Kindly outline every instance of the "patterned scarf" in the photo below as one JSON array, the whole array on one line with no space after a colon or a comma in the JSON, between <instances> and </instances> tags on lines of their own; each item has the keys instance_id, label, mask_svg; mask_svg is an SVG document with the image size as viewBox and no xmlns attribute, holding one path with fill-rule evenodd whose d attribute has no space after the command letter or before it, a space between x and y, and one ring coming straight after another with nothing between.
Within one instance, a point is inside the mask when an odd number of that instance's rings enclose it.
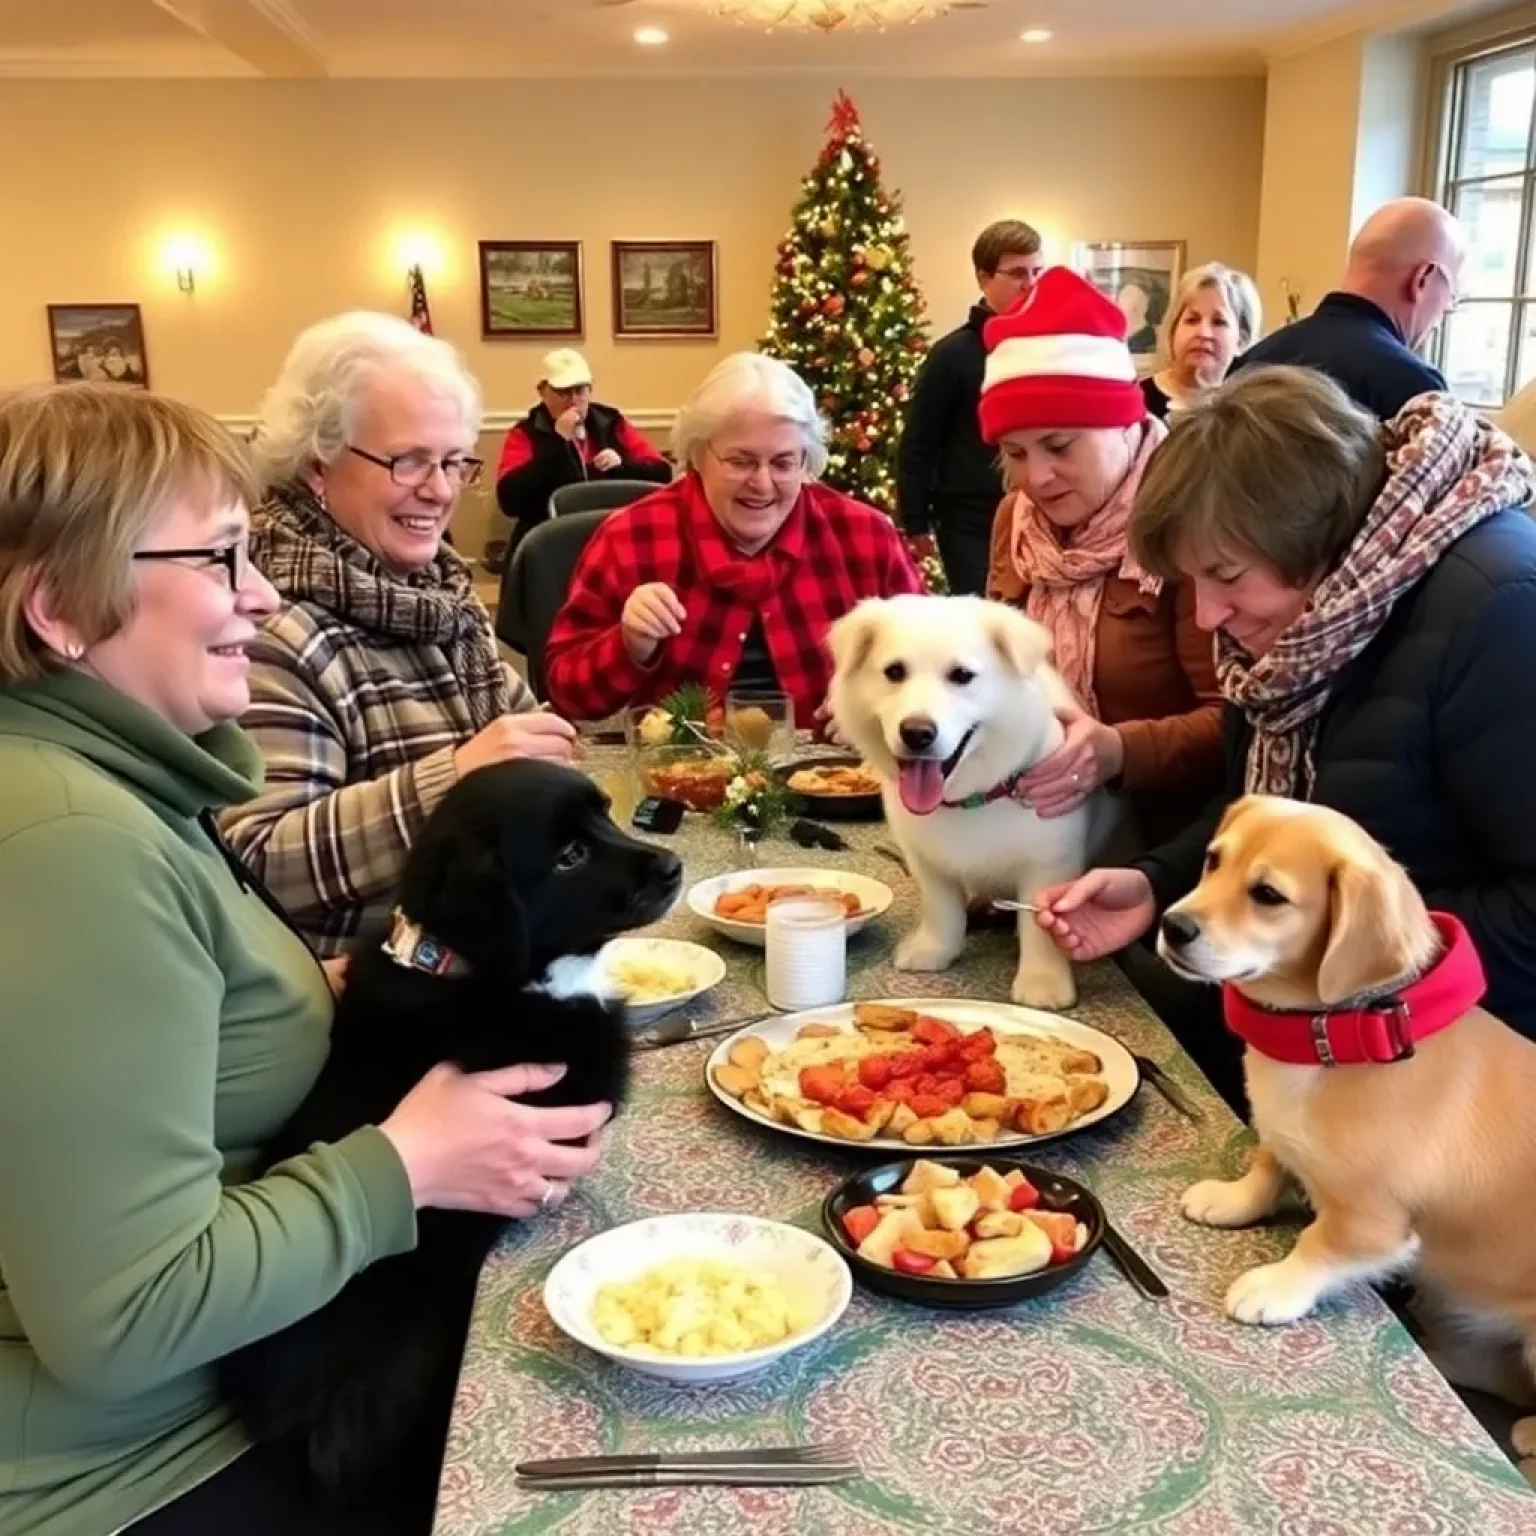
<instances>
[{"instance_id":1,"label":"patterned scarf","mask_svg":"<svg viewBox=\"0 0 1536 1536\"><path fill-rule=\"evenodd\" d=\"M684 529L700 576L709 585L750 606L761 607L794 572L805 553L805 516L803 496L799 498L770 543L756 554L746 555L733 543L711 509L696 472L688 474L682 482L685 501Z\"/></svg>"},{"instance_id":2,"label":"patterned scarf","mask_svg":"<svg viewBox=\"0 0 1536 1536\"><path fill-rule=\"evenodd\" d=\"M1420 582L1448 548L1479 523L1501 511L1528 505L1536 488L1536 468L1508 437L1448 395L1417 396L1383 429L1388 478L1341 561L1319 582L1305 609L1258 661L1222 631L1217 635L1217 677L1224 698L1242 710L1254 731L1244 774L1246 791L1311 799L1316 779L1315 752L1319 720L1336 678L1379 634L1399 600Z\"/></svg>"},{"instance_id":3,"label":"patterned scarf","mask_svg":"<svg viewBox=\"0 0 1536 1536\"><path fill-rule=\"evenodd\" d=\"M293 482L273 488L253 519L251 558L287 601L308 601L361 629L397 640L440 647L458 682L476 732L508 711L511 696L487 611L474 592L469 565L444 544L431 565L406 577L395 574L336 523L308 487Z\"/></svg>"},{"instance_id":4,"label":"patterned scarf","mask_svg":"<svg viewBox=\"0 0 1536 1536\"><path fill-rule=\"evenodd\" d=\"M1026 589L1025 613L1048 629L1053 641L1053 663L1091 715L1099 715L1094 685L1097 627L1106 579L1113 573L1136 583L1142 592L1157 595L1162 580L1140 568L1127 551L1127 529L1135 497L1151 454L1167 436L1167 427L1150 417L1142 425L1142 439L1123 480L1100 509L1070 533L1071 543L1063 543L1059 532L1023 492L1015 493L1012 512L1011 564Z\"/></svg>"}]
</instances>

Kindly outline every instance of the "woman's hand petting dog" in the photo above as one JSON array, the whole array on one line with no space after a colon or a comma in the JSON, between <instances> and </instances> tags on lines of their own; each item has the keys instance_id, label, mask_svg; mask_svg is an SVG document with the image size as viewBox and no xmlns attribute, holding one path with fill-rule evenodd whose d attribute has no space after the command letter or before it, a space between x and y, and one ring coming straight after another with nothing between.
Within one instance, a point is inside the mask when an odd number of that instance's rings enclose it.
<instances>
[{"instance_id":1,"label":"woman's hand petting dog","mask_svg":"<svg viewBox=\"0 0 1536 1536\"><path fill-rule=\"evenodd\" d=\"M571 762L576 746L576 729L557 715L541 710L502 715L457 749L454 760L460 780L477 769L512 759L541 759L564 764Z\"/></svg>"},{"instance_id":2,"label":"woman's hand petting dog","mask_svg":"<svg viewBox=\"0 0 1536 1536\"><path fill-rule=\"evenodd\" d=\"M1149 930L1156 916L1156 902L1149 879L1142 871L1122 868L1101 868L1088 871L1078 879L1042 889L1033 898L1041 908L1035 921L1047 931L1060 948L1078 962L1092 961L1125 948Z\"/></svg>"},{"instance_id":3,"label":"woman's hand petting dog","mask_svg":"<svg viewBox=\"0 0 1536 1536\"><path fill-rule=\"evenodd\" d=\"M1080 709L1057 710L1057 717L1066 728L1066 739L1058 749L1039 762L1019 781L1019 796L1044 819L1062 816L1083 803L1096 789L1118 776L1124 769L1124 747L1119 733Z\"/></svg>"},{"instance_id":4,"label":"woman's hand petting dog","mask_svg":"<svg viewBox=\"0 0 1536 1536\"><path fill-rule=\"evenodd\" d=\"M433 1068L379 1127L396 1148L408 1175L416 1207L465 1210L521 1219L555 1206L568 1194L570 1182L592 1171L600 1158L599 1130L613 1115L610 1103L562 1107L537 1107L516 1102L516 1096L546 1089L560 1080L566 1068L556 1065L519 1065L493 1072L466 1074L446 1062Z\"/></svg>"}]
</instances>

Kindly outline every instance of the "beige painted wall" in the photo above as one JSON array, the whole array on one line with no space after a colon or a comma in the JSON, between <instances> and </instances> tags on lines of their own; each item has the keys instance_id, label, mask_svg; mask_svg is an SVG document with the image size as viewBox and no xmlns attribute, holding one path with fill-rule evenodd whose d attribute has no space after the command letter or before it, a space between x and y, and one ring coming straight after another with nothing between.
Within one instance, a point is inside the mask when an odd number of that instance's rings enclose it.
<instances>
[{"instance_id":1,"label":"beige painted wall","mask_svg":"<svg viewBox=\"0 0 1536 1536\"><path fill-rule=\"evenodd\" d=\"M1285 289L1298 294L1303 315L1336 283L1350 236L1357 136L1360 116L1363 38L1355 34L1276 62L1269 73L1258 238L1257 276L1264 305L1266 330L1278 326L1286 318Z\"/></svg>"},{"instance_id":2,"label":"beige painted wall","mask_svg":"<svg viewBox=\"0 0 1536 1536\"><path fill-rule=\"evenodd\" d=\"M0 290L0 384L44 377L48 368L45 303L134 300L143 304L152 383L225 415L249 416L298 328L344 306L402 307L402 242L425 242L435 328L464 349L495 413L526 408L539 356L551 343L480 340L475 242L482 238L579 238L585 243L587 350L603 397L640 412L673 409L720 354L753 343L766 321L773 251L820 141L834 83L802 80L702 82L8 82L0 95L0 141L18 147L0 172L6 236ZM917 270L939 330L958 322L973 297L967 250L978 227L1012 213L1037 221L1060 258L1076 240L1186 238L1191 261L1219 258L1249 269L1255 259L1265 82L1239 79L880 81L851 84L890 184L904 191ZM616 342L611 337L610 238L714 238L720 242L721 333L718 341ZM192 298L177 292L165 242L190 233L208 252ZM1203 156L1193 172L1182 151L1195 144Z\"/></svg>"}]
</instances>

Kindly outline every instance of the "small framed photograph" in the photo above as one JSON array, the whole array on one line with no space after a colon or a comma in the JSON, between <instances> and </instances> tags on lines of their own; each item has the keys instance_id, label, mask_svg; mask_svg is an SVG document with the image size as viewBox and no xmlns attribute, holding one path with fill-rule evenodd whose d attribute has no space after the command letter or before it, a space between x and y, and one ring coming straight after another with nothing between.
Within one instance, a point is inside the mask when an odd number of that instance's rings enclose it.
<instances>
[{"instance_id":1,"label":"small framed photograph","mask_svg":"<svg viewBox=\"0 0 1536 1536\"><path fill-rule=\"evenodd\" d=\"M54 380L60 382L84 380L147 388L149 382L141 310L139 304L63 304L47 306Z\"/></svg>"},{"instance_id":2,"label":"small framed photograph","mask_svg":"<svg viewBox=\"0 0 1536 1536\"><path fill-rule=\"evenodd\" d=\"M712 241L614 241L612 245L614 333L616 337L716 337L718 328L716 243Z\"/></svg>"},{"instance_id":3,"label":"small framed photograph","mask_svg":"<svg viewBox=\"0 0 1536 1536\"><path fill-rule=\"evenodd\" d=\"M530 336L580 336L584 334L582 244L578 241L481 241L479 247L482 334L484 338Z\"/></svg>"},{"instance_id":4,"label":"small framed photograph","mask_svg":"<svg viewBox=\"0 0 1536 1536\"><path fill-rule=\"evenodd\" d=\"M1119 306L1126 317L1130 350L1140 372L1148 372L1155 368L1159 327L1165 317L1185 263L1185 241L1093 242L1078 247L1078 271Z\"/></svg>"}]
</instances>

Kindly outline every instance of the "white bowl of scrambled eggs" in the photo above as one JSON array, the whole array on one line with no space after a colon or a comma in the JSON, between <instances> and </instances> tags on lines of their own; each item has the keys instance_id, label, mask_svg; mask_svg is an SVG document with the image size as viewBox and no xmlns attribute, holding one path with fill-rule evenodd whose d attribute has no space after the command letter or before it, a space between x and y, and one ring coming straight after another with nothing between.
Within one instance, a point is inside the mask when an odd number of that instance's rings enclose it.
<instances>
[{"instance_id":1,"label":"white bowl of scrambled eggs","mask_svg":"<svg viewBox=\"0 0 1536 1536\"><path fill-rule=\"evenodd\" d=\"M652 1217L601 1233L566 1254L551 1271L544 1287L545 1306L557 1326L575 1341L637 1372L677 1382L700 1383L726 1380L754 1373L821 1336L838 1320L850 1301L852 1284L848 1267L830 1244L804 1229L745 1215L699 1213Z\"/></svg>"},{"instance_id":2,"label":"white bowl of scrambled eggs","mask_svg":"<svg viewBox=\"0 0 1536 1536\"><path fill-rule=\"evenodd\" d=\"M704 994L718 984L727 973L724 959L714 951L690 941L626 936L607 943L598 956L604 990L624 999L630 1024L645 1025Z\"/></svg>"}]
</instances>

